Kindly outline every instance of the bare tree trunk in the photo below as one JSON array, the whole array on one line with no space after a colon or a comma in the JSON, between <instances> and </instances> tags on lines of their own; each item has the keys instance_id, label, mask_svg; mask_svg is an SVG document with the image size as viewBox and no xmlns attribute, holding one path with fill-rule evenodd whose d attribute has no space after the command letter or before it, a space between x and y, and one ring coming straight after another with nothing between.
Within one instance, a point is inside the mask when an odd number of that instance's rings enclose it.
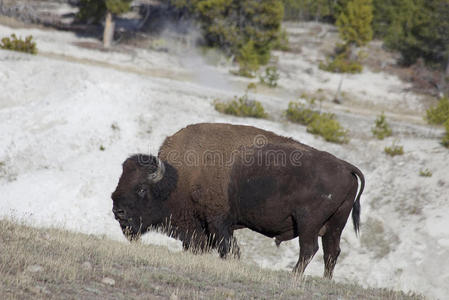
<instances>
[{"instance_id":1,"label":"bare tree trunk","mask_svg":"<svg viewBox=\"0 0 449 300\"><path fill-rule=\"evenodd\" d=\"M353 44L351 43L349 47L350 47L349 50L349 60L352 61L356 61L358 59L358 55L356 51L357 49L357 47Z\"/></svg>"},{"instance_id":2,"label":"bare tree trunk","mask_svg":"<svg viewBox=\"0 0 449 300\"><path fill-rule=\"evenodd\" d=\"M104 29L103 40L103 44L105 48L109 48L111 46L113 39L114 32L115 28L115 24L113 20L113 16L111 12L108 11L106 17L105 25Z\"/></svg>"},{"instance_id":3,"label":"bare tree trunk","mask_svg":"<svg viewBox=\"0 0 449 300\"><path fill-rule=\"evenodd\" d=\"M342 74L339 84L337 89L336 94L333 101L335 103L340 104L342 103L342 99L340 99L341 91L342 86L344 78L344 74Z\"/></svg>"},{"instance_id":4,"label":"bare tree trunk","mask_svg":"<svg viewBox=\"0 0 449 300\"><path fill-rule=\"evenodd\" d=\"M448 59L446 65L445 71L441 74L440 82L437 86L440 99L441 98L447 93L446 95L449 95L449 58Z\"/></svg>"},{"instance_id":5,"label":"bare tree trunk","mask_svg":"<svg viewBox=\"0 0 449 300\"><path fill-rule=\"evenodd\" d=\"M449 56L447 61L445 73L446 77L449 77Z\"/></svg>"}]
</instances>

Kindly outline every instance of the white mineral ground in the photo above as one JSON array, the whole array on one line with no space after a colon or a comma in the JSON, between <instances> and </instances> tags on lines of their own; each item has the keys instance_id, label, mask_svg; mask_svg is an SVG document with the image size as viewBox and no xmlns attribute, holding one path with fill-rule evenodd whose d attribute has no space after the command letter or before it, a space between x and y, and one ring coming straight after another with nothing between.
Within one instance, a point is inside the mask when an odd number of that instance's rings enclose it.
<instances>
[{"instance_id":1,"label":"white mineral ground","mask_svg":"<svg viewBox=\"0 0 449 300\"><path fill-rule=\"evenodd\" d=\"M449 292L449 151L438 143L443 130L425 125L422 116L427 104L422 97L406 91L410 86L393 75L365 69L362 74L345 76L343 87L346 102L338 107L327 100L322 107L337 113L339 120L351 133L351 142L346 145L331 144L306 132L305 127L287 122L281 117L290 100L298 100L301 93L315 93L319 89L331 99L342 76L318 70L318 60L324 57L316 44L335 34L330 27L322 26L322 35L310 35L313 24L287 24L292 43L310 40L301 44L301 53L276 53L281 73L280 87L275 90L260 88L250 95L262 102L271 116L268 121L222 115L214 110L213 99L230 99L236 95L242 95L249 80L232 76L227 65L209 66L193 50L185 49L168 53L122 46L116 51L107 52L79 47L79 43L98 45L96 40L78 37L72 33L49 30L0 27L0 37L15 33L21 36L34 35L40 53L35 56L0 50L0 217L21 220L34 226L56 226L75 231L106 236L126 242L112 214L110 194L114 190L121 172L121 163L128 155L139 152L156 152L164 138L191 123L204 122L224 122L257 126L298 140L309 145L329 152L358 166L365 173L367 186L361 200L362 214L361 238L356 238L351 223L347 225L342 238L342 252L335 271L335 281L354 282L367 286L417 291L431 298L446 298ZM283 243L278 249L273 240L246 230L236 232L245 263L256 263L264 267L290 270L298 258L298 239ZM374 140L370 131L376 117L384 109L396 135L383 141ZM180 243L157 233L149 233L142 242L166 245L175 251L181 251ZM405 154L394 158L385 155L383 149L396 139L404 146ZM309 275L321 276L323 267L321 249L305 272ZM420 169L431 169L433 177L419 177Z\"/></svg>"}]
</instances>

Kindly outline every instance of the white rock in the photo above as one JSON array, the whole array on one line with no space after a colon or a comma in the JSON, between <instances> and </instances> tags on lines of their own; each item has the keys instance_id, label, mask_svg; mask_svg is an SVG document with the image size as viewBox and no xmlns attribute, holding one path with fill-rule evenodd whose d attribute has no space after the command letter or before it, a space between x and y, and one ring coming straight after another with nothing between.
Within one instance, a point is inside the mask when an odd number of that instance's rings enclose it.
<instances>
[{"instance_id":1,"label":"white rock","mask_svg":"<svg viewBox=\"0 0 449 300\"><path fill-rule=\"evenodd\" d=\"M114 286L115 284L115 280L109 277L105 277L104 279L103 277L102 283L107 285Z\"/></svg>"},{"instance_id":2,"label":"white rock","mask_svg":"<svg viewBox=\"0 0 449 300\"><path fill-rule=\"evenodd\" d=\"M42 239L47 240L45 241L50 241L51 239L51 237L49 233L45 232L42 234L41 235Z\"/></svg>"},{"instance_id":3,"label":"white rock","mask_svg":"<svg viewBox=\"0 0 449 300\"><path fill-rule=\"evenodd\" d=\"M89 261L85 261L82 265L83 270L87 271L91 271L92 269L92 265Z\"/></svg>"},{"instance_id":4,"label":"white rock","mask_svg":"<svg viewBox=\"0 0 449 300\"><path fill-rule=\"evenodd\" d=\"M38 265L31 265L26 268L26 271L33 273L35 273L43 271L45 269L42 266Z\"/></svg>"},{"instance_id":5,"label":"white rock","mask_svg":"<svg viewBox=\"0 0 449 300\"><path fill-rule=\"evenodd\" d=\"M44 286L37 285L31 288L31 289L34 293L39 294L48 294L46 295L50 294L50 291Z\"/></svg>"}]
</instances>

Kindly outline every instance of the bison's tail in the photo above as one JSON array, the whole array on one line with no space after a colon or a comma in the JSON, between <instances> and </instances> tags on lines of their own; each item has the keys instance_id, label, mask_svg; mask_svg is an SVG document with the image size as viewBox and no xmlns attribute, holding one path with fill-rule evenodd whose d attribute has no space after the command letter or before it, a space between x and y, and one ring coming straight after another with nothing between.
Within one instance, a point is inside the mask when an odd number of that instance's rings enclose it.
<instances>
[{"instance_id":1,"label":"bison's tail","mask_svg":"<svg viewBox=\"0 0 449 300\"><path fill-rule=\"evenodd\" d=\"M365 185L365 181L364 177L362 173L358 168L354 167L353 168L352 173L356 178L360 179L361 185L360 183L360 188L354 203L353 206L352 213L352 217L354 228L356 234L357 236L359 232L360 222L360 212L361 208L360 201L361 193L362 195Z\"/></svg>"}]
</instances>

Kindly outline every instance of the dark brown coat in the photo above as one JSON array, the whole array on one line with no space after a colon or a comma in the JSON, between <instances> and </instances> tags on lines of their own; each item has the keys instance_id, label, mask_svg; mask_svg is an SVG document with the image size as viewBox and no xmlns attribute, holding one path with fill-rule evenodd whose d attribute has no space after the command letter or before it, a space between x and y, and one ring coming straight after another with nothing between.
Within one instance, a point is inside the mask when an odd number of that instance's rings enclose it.
<instances>
[{"instance_id":1,"label":"dark brown coat","mask_svg":"<svg viewBox=\"0 0 449 300\"><path fill-rule=\"evenodd\" d=\"M124 231L132 238L154 226L163 226L168 234L182 240L185 249L204 250L217 247L222 258L231 251L238 256L238 247L233 244L233 230L246 227L269 237L274 237L277 244L299 236L300 256L295 270L302 273L318 248L318 236L322 236L325 264L325 277L331 277L340 250L339 245L341 233L352 209L354 226L357 233L359 224L360 198L364 185L364 176L356 167L331 155L300 143L292 139L279 136L271 132L248 126L203 123L188 126L166 139L159 151L158 158L145 155L135 155L125 161L123 172L116 190L113 194L114 212ZM361 182L359 194L357 176Z\"/></svg>"}]
</instances>

